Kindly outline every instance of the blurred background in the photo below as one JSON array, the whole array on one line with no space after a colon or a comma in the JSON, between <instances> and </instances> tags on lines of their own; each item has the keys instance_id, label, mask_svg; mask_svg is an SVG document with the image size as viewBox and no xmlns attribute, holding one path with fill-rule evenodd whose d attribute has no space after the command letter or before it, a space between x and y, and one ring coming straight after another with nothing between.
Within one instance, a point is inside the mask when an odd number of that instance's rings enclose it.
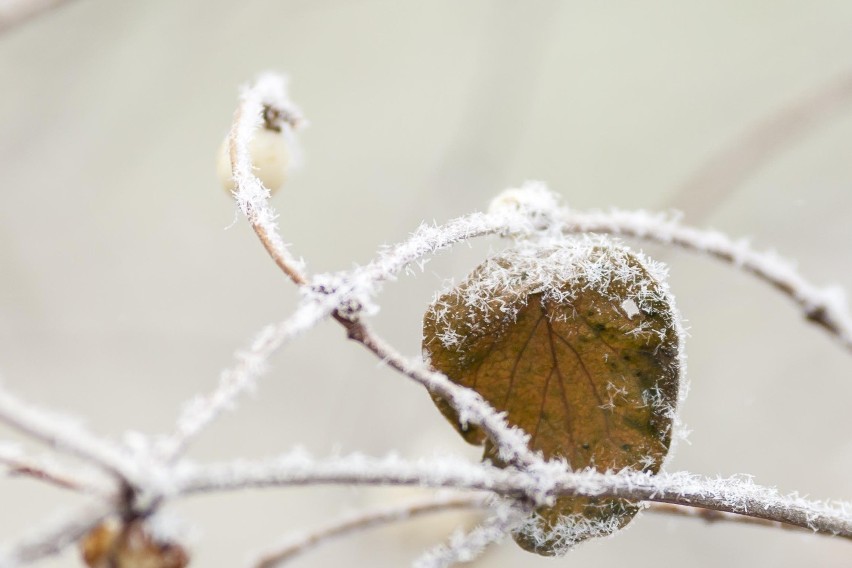
<instances>
[{"instance_id":1,"label":"blurred background","mask_svg":"<svg viewBox=\"0 0 852 568\"><path fill-rule=\"evenodd\" d=\"M123 1L75 0L0 35L0 374L5 385L31 401L80 417L96 432L119 437L125 432L168 433L184 400L212 388L235 352L264 325L287 317L298 298L242 220L230 229L235 209L215 178L214 154L228 128L239 86L267 68L290 74L292 96L312 123L302 136L306 167L274 198L284 237L314 272L342 269L368 261L380 245L402 240L422 221L442 221L486 206L495 193L529 179L544 180L573 208L679 209L689 224L712 226L793 258L813 282L852 288L852 4L846 0L740 2L497 0L361 0ZM681 414L693 433L667 466L708 475L753 474L757 482L819 498L852 499L852 361L846 352L803 318L787 299L740 273L707 259L636 244L671 267L671 284L692 333L688 345L691 392ZM270 456L300 445L319 456L356 451L413 457L452 453L478 458L479 451L464 444L419 387L382 367L329 322L279 352L257 391L214 425L192 448L191 458L204 461ZM561 561L537 558L506 542L478 560L476 566L850 566L850 543L799 533L647 515L612 539L584 544ZM414 490L319 487L248 492L181 501L167 509L196 528L193 566L238 566L252 550L347 511L412 495ZM429 263L424 274L388 285L375 326L405 354L418 354L422 312L448 278L461 278L502 242L492 240L459 247ZM447 514L335 542L297 561L299 566L401 566L471 517ZM7 478L0 483L0 538L7 540L76 498L30 481ZM77 567L76 550L41 565Z\"/></svg>"}]
</instances>

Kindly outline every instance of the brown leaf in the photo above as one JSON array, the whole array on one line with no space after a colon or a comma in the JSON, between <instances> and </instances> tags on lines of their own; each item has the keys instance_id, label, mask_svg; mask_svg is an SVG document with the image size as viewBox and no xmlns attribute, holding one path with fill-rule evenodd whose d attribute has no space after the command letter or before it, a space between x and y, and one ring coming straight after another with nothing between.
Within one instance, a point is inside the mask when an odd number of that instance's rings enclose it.
<instances>
[{"instance_id":1,"label":"brown leaf","mask_svg":"<svg viewBox=\"0 0 852 568\"><path fill-rule=\"evenodd\" d=\"M680 375L678 323L659 267L603 239L588 239L555 246L522 248L505 252L481 264L461 285L437 298L424 316L424 354L434 367L457 383L473 389L498 410L506 412L508 421L530 434L530 448L541 451L546 459L562 457L575 469L593 467L600 471L630 468L657 473L669 449ZM608 535L628 523L639 509L636 504L622 499L562 497L552 507L540 509L514 538L521 547L545 555L559 554L587 537ZM493 447L479 428L460 424L456 412L437 396L436 405L469 443L485 445L484 458L502 466Z\"/></svg>"},{"instance_id":2,"label":"brown leaf","mask_svg":"<svg viewBox=\"0 0 852 568\"><path fill-rule=\"evenodd\" d=\"M80 547L84 562L91 568L185 568L189 562L189 556L180 545L154 538L139 519L124 524L116 519L109 519L93 529L81 540Z\"/></svg>"}]
</instances>

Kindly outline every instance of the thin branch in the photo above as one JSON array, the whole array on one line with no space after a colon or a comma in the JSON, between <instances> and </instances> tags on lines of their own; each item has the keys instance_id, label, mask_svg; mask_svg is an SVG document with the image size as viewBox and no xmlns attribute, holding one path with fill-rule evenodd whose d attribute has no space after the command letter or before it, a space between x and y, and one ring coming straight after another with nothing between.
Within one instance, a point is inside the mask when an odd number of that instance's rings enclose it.
<instances>
[{"instance_id":1,"label":"thin branch","mask_svg":"<svg viewBox=\"0 0 852 568\"><path fill-rule=\"evenodd\" d=\"M539 454L532 452L528 447L529 436L522 430L507 423L504 414L497 411L476 392L453 382L444 375L434 371L420 360L407 360L373 332L362 322L352 322L341 318L337 318L347 330L349 338L361 344L389 366L424 386L430 393L440 397L453 407L458 414L460 424L472 424L480 427L499 450L501 459L506 463L533 469L544 463Z\"/></svg>"},{"instance_id":2,"label":"thin branch","mask_svg":"<svg viewBox=\"0 0 852 568\"><path fill-rule=\"evenodd\" d=\"M228 464L184 468L176 483L177 493L182 495L256 488L333 484L356 485L408 485L489 491L515 499L528 499L532 495L541 496L533 503L546 503L555 496L564 495L625 498L634 501L649 501L709 509L799 526L818 533L852 539L852 503L814 501L794 495L783 495L773 488L757 485L749 477L707 478L686 472L651 474L626 470L618 473L602 473L594 470L568 471L564 463L547 461L548 469L534 472L472 464L458 459L436 459L411 462L395 457L375 459L359 455L317 461L301 451L277 459L257 462L240 461Z\"/></svg>"},{"instance_id":3,"label":"thin branch","mask_svg":"<svg viewBox=\"0 0 852 568\"><path fill-rule=\"evenodd\" d=\"M480 556L490 545L499 543L521 523L530 512L506 503L501 503L493 515L478 526L467 532L458 531L452 536L447 544L442 544L424 553L413 564L414 568L446 568L460 562L469 562Z\"/></svg>"},{"instance_id":4,"label":"thin branch","mask_svg":"<svg viewBox=\"0 0 852 568\"><path fill-rule=\"evenodd\" d=\"M55 449L73 455L100 467L120 480L132 482L138 479L136 464L124 452L120 447L93 435L74 422L48 413L25 403L5 390L0 389L0 421L20 432L42 442Z\"/></svg>"},{"instance_id":5,"label":"thin branch","mask_svg":"<svg viewBox=\"0 0 852 568\"><path fill-rule=\"evenodd\" d=\"M235 113L229 136L229 153L235 187L234 195L240 209L247 218L265 248L278 267L297 285L303 285L307 282L303 263L292 256L280 236L275 222L277 215L268 204L269 191L254 174L249 147L254 131L262 125L270 110L292 118L292 124L299 124L301 115L286 95L286 80L281 75L263 74L251 85L244 89ZM281 128L291 128L291 123L283 122Z\"/></svg>"},{"instance_id":6,"label":"thin branch","mask_svg":"<svg viewBox=\"0 0 852 568\"><path fill-rule=\"evenodd\" d=\"M746 180L777 155L815 128L836 118L852 104L852 73L847 71L799 99L795 100L764 118L713 154L682 183L668 200L668 208L688 212L691 218L703 219L713 208Z\"/></svg>"},{"instance_id":7,"label":"thin branch","mask_svg":"<svg viewBox=\"0 0 852 568\"><path fill-rule=\"evenodd\" d=\"M160 443L159 453L166 462L173 462L185 452L191 442L214 420L226 410L233 407L237 398L242 394L254 388L257 380L266 370L268 358L296 336L311 327L321 319L331 313L331 308L324 310L314 303L303 303L292 316L280 323L265 327L246 350L236 353L236 364L222 373L219 384L215 390L208 395L194 399L186 404L178 419L176 430L170 437Z\"/></svg>"},{"instance_id":8,"label":"thin branch","mask_svg":"<svg viewBox=\"0 0 852 568\"><path fill-rule=\"evenodd\" d=\"M249 564L254 568L271 568L279 566L333 539L353 533L419 517L424 515L462 509L488 509L492 500L488 496L478 495L436 495L399 504L380 506L344 516L311 531L299 533L263 553Z\"/></svg>"},{"instance_id":9,"label":"thin branch","mask_svg":"<svg viewBox=\"0 0 852 568\"><path fill-rule=\"evenodd\" d=\"M60 553L67 547L75 543L115 510L106 504L98 504L83 507L69 514L63 514L46 522L18 539L0 548L0 568L12 568L34 562L40 559Z\"/></svg>"},{"instance_id":10,"label":"thin branch","mask_svg":"<svg viewBox=\"0 0 852 568\"><path fill-rule=\"evenodd\" d=\"M6 32L10 29L26 22L41 14L57 7L66 2L68 0L2 0L0 3L0 33Z\"/></svg>"},{"instance_id":11,"label":"thin branch","mask_svg":"<svg viewBox=\"0 0 852 568\"><path fill-rule=\"evenodd\" d=\"M27 477L61 488L77 492L103 496L109 495L103 489L103 479L98 482L93 480L92 472L80 472L58 463L54 460L46 456L38 458L27 456L16 446L9 444L0 444L0 466L5 466L8 475Z\"/></svg>"}]
</instances>

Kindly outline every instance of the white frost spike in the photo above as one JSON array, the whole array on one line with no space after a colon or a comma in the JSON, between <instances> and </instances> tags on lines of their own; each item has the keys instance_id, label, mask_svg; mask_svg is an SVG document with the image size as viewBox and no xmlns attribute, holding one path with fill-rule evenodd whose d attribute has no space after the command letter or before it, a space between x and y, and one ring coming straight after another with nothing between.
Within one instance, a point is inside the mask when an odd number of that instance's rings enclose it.
<instances>
[{"instance_id":1,"label":"white frost spike","mask_svg":"<svg viewBox=\"0 0 852 568\"><path fill-rule=\"evenodd\" d=\"M626 316L631 319L640 313L639 309L635 302L631 299L625 299L620 305Z\"/></svg>"}]
</instances>

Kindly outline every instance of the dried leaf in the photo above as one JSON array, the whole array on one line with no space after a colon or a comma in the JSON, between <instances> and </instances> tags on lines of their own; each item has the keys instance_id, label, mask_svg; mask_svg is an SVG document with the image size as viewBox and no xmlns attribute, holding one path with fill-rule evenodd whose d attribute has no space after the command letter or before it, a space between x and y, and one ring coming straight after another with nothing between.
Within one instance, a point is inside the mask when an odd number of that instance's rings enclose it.
<instances>
[{"instance_id":1,"label":"dried leaf","mask_svg":"<svg viewBox=\"0 0 852 568\"><path fill-rule=\"evenodd\" d=\"M155 538L148 532L141 521L121 522L116 519L110 519L97 526L81 540L80 547L84 562L91 568L185 568L189 562L189 556L181 546L175 543L165 542Z\"/></svg>"},{"instance_id":2,"label":"dried leaf","mask_svg":"<svg viewBox=\"0 0 852 568\"><path fill-rule=\"evenodd\" d=\"M508 421L530 434L530 447L548 458L565 458L573 469L593 467L600 471L630 468L657 473L669 450L680 372L678 323L660 267L599 237L582 240L510 250L484 262L459 286L437 298L424 316L424 354L434 367L457 383L475 390L495 408L506 413ZM550 507L539 509L515 537L520 547L544 555L560 554L587 537L608 535L630 522L639 506L624 499L561 497ZM485 445L484 458L502 466L497 453L480 429L460 422L456 411L436 396L436 405L469 443Z\"/></svg>"}]
</instances>

